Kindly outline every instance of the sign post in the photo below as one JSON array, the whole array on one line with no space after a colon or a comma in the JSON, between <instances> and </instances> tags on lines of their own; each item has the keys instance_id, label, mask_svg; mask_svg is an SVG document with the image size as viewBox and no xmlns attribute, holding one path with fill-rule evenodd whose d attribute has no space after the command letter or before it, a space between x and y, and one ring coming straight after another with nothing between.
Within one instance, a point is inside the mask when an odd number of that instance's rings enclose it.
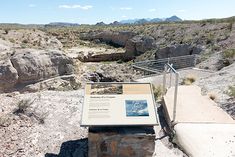
<instances>
[{"instance_id":1,"label":"sign post","mask_svg":"<svg viewBox=\"0 0 235 157\"><path fill-rule=\"evenodd\" d=\"M157 116L151 83L106 83L86 83L83 109L82 114L81 126L89 126L88 141L88 157L119 156L153 156L155 145L155 134L153 128L153 126L158 124Z\"/></svg>"}]
</instances>

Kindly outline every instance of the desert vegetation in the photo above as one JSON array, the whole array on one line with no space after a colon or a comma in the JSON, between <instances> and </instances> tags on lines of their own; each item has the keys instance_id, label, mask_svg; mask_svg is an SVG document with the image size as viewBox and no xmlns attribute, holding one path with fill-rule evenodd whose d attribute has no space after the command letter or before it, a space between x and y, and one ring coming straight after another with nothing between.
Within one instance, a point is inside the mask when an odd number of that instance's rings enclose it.
<instances>
[{"instance_id":1,"label":"desert vegetation","mask_svg":"<svg viewBox=\"0 0 235 157\"><path fill-rule=\"evenodd\" d=\"M229 86L227 93L230 97L235 98L235 86Z\"/></svg>"},{"instance_id":2,"label":"desert vegetation","mask_svg":"<svg viewBox=\"0 0 235 157\"><path fill-rule=\"evenodd\" d=\"M191 74L182 79L182 83L180 84L185 85L189 85L193 84L196 80L196 77L193 75Z\"/></svg>"}]
</instances>

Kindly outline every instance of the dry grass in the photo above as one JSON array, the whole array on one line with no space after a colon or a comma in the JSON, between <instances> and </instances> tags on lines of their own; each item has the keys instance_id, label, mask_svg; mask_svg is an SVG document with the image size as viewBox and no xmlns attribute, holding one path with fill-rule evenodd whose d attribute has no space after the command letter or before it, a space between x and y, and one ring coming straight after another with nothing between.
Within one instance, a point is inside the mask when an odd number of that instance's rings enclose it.
<instances>
[{"instance_id":1,"label":"dry grass","mask_svg":"<svg viewBox=\"0 0 235 157\"><path fill-rule=\"evenodd\" d=\"M164 90L163 91L163 86L162 85L154 86L153 84L153 90L154 96L156 100L160 100L162 97Z\"/></svg>"},{"instance_id":2,"label":"dry grass","mask_svg":"<svg viewBox=\"0 0 235 157\"><path fill-rule=\"evenodd\" d=\"M25 114L28 108L32 105L34 101L32 101L28 99L26 100L22 100L18 102L16 110L15 109L14 114Z\"/></svg>"},{"instance_id":3,"label":"dry grass","mask_svg":"<svg viewBox=\"0 0 235 157\"><path fill-rule=\"evenodd\" d=\"M193 84L196 80L196 77L193 75L191 74L189 75L184 78L183 77L182 85L189 85Z\"/></svg>"}]
</instances>

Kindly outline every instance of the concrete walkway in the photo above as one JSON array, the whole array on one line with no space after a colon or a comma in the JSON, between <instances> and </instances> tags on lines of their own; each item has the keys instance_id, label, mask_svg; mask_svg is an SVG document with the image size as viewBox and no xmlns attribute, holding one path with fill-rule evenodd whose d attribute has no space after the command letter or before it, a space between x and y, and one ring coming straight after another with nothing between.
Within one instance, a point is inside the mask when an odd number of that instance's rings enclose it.
<instances>
[{"instance_id":1,"label":"concrete walkway","mask_svg":"<svg viewBox=\"0 0 235 157\"><path fill-rule=\"evenodd\" d=\"M178 99L176 107L176 115L174 120L173 117L173 107L174 91L174 87L169 88L164 98L165 103L164 105L165 115L167 119L170 126L172 126L175 131L175 141L189 156L198 157L235 157L235 121L213 101L207 96L202 96L200 87L191 85L193 86L179 86L178 91Z\"/></svg>"},{"instance_id":2,"label":"concrete walkway","mask_svg":"<svg viewBox=\"0 0 235 157\"><path fill-rule=\"evenodd\" d=\"M172 124L173 118L173 109L174 91L174 87L171 87L167 92L164 98L165 105L163 105L165 112L165 117L167 120L169 125L172 126L175 132L175 143L182 148L187 155L194 157L235 157L235 121L223 110L213 101L207 96L202 96L200 87L192 85L193 86L179 86L178 93L178 99L176 109L176 116L174 121ZM209 76L210 72L193 69L186 70L180 71L180 77L183 78L189 74L193 74L199 78ZM136 80L142 82L149 82L158 85L162 84L163 77L161 75L157 76L149 77ZM156 155L158 151L159 153L159 149L156 149Z\"/></svg>"},{"instance_id":3,"label":"concrete walkway","mask_svg":"<svg viewBox=\"0 0 235 157\"><path fill-rule=\"evenodd\" d=\"M169 89L164 97L164 108L166 112L166 117L168 121L168 122L170 126L173 121L174 124L181 123L231 123L235 123L235 122L227 113L217 106L217 104L207 96L202 96L201 93L201 88L197 86L193 85L189 86L183 85L185 86L179 86L178 88L177 101L175 113L175 119L173 119L174 101L174 93L175 89L176 88L172 87Z\"/></svg>"},{"instance_id":4,"label":"concrete walkway","mask_svg":"<svg viewBox=\"0 0 235 157\"><path fill-rule=\"evenodd\" d=\"M184 150L187 155L194 157L235 157L235 124L220 124L190 123L178 123L178 124L174 126L176 143L179 146Z\"/></svg>"}]
</instances>

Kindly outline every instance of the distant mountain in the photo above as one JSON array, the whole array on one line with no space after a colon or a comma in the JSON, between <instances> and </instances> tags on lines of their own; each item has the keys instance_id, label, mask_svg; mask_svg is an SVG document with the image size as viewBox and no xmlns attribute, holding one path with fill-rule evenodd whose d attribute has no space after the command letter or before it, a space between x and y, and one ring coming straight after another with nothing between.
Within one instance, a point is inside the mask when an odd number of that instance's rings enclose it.
<instances>
[{"instance_id":1,"label":"distant mountain","mask_svg":"<svg viewBox=\"0 0 235 157\"><path fill-rule=\"evenodd\" d=\"M133 19L123 20L118 23L125 24L141 24L148 23L163 22L178 22L183 20L181 19L180 18L176 16L171 16L173 17L165 18L155 18L151 19L149 18L137 19Z\"/></svg>"},{"instance_id":2,"label":"distant mountain","mask_svg":"<svg viewBox=\"0 0 235 157\"><path fill-rule=\"evenodd\" d=\"M79 24L75 23L59 22L54 22L44 25L47 26L51 26L64 27L70 27L79 26Z\"/></svg>"},{"instance_id":3,"label":"distant mountain","mask_svg":"<svg viewBox=\"0 0 235 157\"><path fill-rule=\"evenodd\" d=\"M166 20L164 21L171 22L178 22L183 20L181 19L180 18L176 16L173 16L169 18L164 19Z\"/></svg>"},{"instance_id":4,"label":"distant mountain","mask_svg":"<svg viewBox=\"0 0 235 157\"><path fill-rule=\"evenodd\" d=\"M140 19L136 21L135 24L140 24L149 23L149 20L147 19Z\"/></svg>"},{"instance_id":5,"label":"distant mountain","mask_svg":"<svg viewBox=\"0 0 235 157\"><path fill-rule=\"evenodd\" d=\"M103 22L99 22L94 25L98 26L102 26L107 25Z\"/></svg>"},{"instance_id":6,"label":"distant mountain","mask_svg":"<svg viewBox=\"0 0 235 157\"><path fill-rule=\"evenodd\" d=\"M125 24L133 24L137 21L141 19L129 19L127 20L123 20L118 23Z\"/></svg>"},{"instance_id":7,"label":"distant mountain","mask_svg":"<svg viewBox=\"0 0 235 157\"><path fill-rule=\"evenodd\" d=\"M164 20L159 18L153 18L155 19L151 19L150 22L162 22Z\"/></svg>"},{"instance_id":8,"label":"distant mountain","mask_svg":"<svg viewBox=\"0 0 235 157\"><path fill-rule=\"evenodd\" d=\"M120 25L122 24L117 21L113 21L115 22L109 24L109 25L118 26L116 25Z\"/></svg>"}]
</instances>

